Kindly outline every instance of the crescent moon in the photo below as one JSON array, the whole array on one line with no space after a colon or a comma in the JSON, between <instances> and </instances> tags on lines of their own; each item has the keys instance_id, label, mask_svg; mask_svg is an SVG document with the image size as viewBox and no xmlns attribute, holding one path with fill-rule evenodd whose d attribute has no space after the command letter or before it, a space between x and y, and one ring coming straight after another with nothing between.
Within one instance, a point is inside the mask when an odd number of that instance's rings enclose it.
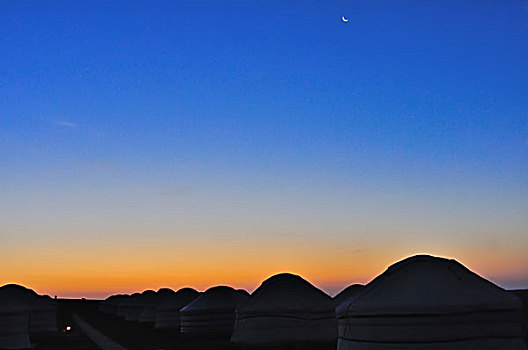
<instances>
[{"instance_id":1,"label":"crescent moon","mask_svg":"<svg viewBox=\"0 0 528 350\"><path fill-rule=\"evenodd\" d=\"M346 22L350 21L343 16L342 17L342 21L346 23Z\"/></svg>"}]
</instances>

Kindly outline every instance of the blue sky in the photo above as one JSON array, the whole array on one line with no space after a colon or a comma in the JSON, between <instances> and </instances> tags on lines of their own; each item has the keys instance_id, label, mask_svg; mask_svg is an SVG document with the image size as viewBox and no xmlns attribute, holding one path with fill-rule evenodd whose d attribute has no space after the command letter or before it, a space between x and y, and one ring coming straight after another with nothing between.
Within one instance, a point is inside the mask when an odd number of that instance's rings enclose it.
<instances>
[{"instance_id":1,"label":"blue sky","mask_svg":"<svg viewBox=\"0 0 528 350\"><path fill-rule=\"evenodd\" d=\"M345 1L187 1L138 3L118 2L61 2L5 1L0 8L0 189L0 231L15 252L27 239L42 242L69 239L77 244L115 237L144 244L145 231L157 243L184 236L199 243L205 237L251 241L270 234L269 246L292 244L283 237L331 242L325 251L345 260L338 247L345 241L363 247L385 246L388 260L423 251L453 256L496 279L528 280L522 250L528 249L528 68L528 3L524 1ZM482 260L494 251L505 270L496 271ZM14 265L24 254L7 261Z\"/></svg>"}]
</instances>

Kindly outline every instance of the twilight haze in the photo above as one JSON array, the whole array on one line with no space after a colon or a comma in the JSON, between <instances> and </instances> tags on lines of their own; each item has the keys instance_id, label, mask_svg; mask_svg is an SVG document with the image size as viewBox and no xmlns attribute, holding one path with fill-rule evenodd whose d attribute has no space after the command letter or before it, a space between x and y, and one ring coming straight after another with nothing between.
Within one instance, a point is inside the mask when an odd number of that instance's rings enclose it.
<instances>
[{"instance_id":1,"label":"twilight haze","mask_svg":"<svg viewBox=\"0 0 528 350\"><path fill-rule=\"evenodd\" d=\"M528 288L528 1L491 1L399 1L189 1L133 3L126 2L2 1L0 10L0 284L19 283L49 295L98 297L150 288L191 286L200 289L221 283L252 290L265 278L280 271L296 272L330 293L350 283L366 283L395 261L419 252L454 258L505 288Z\"/></svg>"}]
</instances>

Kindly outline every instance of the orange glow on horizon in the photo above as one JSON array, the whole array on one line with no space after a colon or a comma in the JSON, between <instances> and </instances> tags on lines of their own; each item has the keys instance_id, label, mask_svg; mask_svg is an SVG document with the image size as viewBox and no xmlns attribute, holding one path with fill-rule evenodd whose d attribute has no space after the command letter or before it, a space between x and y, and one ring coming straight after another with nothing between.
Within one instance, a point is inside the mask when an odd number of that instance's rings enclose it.
<instances>
[{"instance_id":1,"label":"orange glow on horizon","mask_svg":"<svg viewBox=\"0 0 528 350\"><path fill-rule=\"evenodd\" d=\"M280 252L275 254L274 259L264 260L247 256L230 256L219 264L214 255L210 259L194 260L189 265L169 264L164 256L151 260L152 264L147 264L143 259L124 263L120 260L94 262L90 264L83 264L81 259L66 265L51 261L47 265L42 264L30 272L23 266L7 269L0 269L0 273L4 278L0 284L14 283L21 284L41 294L62 297L73 297L104 298L113 294L129 294L149 289L155 290L166 287L176 290L183 287L191 287L202 291L216 285L227 285L252 291L258 287L262 281L277 273L288 272L300 275L313 284L330 294L334 294L348 285L356 283L367 283L381 273L393 263L414 254L401 255L388 251L380 252L380 255L362 253L349 256L333 257L323 250L310 256L306 253L293 253L289 256ZM524 271L514 270L510 259L497 258L475 254L467 254L463 259L456 259L473 271L485 277L493 276L494 280L508 278L514 279L523 276ZM432 254L437 256L452 257L448 255Z\"/></svg>"},{"instance_id":2,"label":"orange glow on horizon","mask_svg":"<svg viewBox=\"0 0 528 350\"><path fill-rule=\"evenodd\" d=\"M428 254L456 259L471 270L494 281L508 279L515 280L528 279L525 271L519 268L528 262L522 249L498 250L479 248L469 251L461 247L419 242L412 246L407 242L396 241L390 245L357 241L354 245L338 244L323 237L311 237L301 240L295 237L282 237L278 243L277 238L259 237L225 242L209 241L204 239L171 241L151 241L140 238L126 241L109 241L102 244L98 239L73 246L71 241L54 241L45 245L29 244L23 247L11 247L18 254L8 255L0 268L0 284L17 283L31 288L42 294L63 297L96 297L100 298L119 293L132 293L148 289L192 287L201 291L216 285L228 285L253 291L265 279L279 272L290 272L301 276L320 288L330 293L353 283L367 283L395 262L415 254ZM435 250L424 250L423 246L436 246Z\"/></svg>"}]
</instances>

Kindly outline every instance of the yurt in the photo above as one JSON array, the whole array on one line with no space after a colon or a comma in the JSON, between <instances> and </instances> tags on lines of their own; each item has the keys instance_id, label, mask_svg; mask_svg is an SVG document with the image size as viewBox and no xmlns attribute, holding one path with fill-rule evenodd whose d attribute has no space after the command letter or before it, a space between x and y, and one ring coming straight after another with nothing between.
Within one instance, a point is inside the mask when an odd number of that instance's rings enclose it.
<instances>
[{"instance_id":1,"label":"yurt","mask_svg":"<svg viewBox=\"0 0 528 350\"><path fill-rule=\"evenodd\" d=\"M216 286L207 290L192 302L181 309L181 332L188 335L224 336L229 337L232 333L235 320L235 309L250 296L248 292L241 290L236 290L230 287L224 286Z\"/></svg>"},{"instance_id":2,"label":"yurt","mask_svg":"<svg viewBox=\"0 0 528 350\"><path fill-rule=\"evenodd\" d=\"M354 297L355 297L363 291L365 286L361 284L354 284L345 288L335 296L334 297L333 299L336 306L348 299Z\"/></svg>"},{"instance_id":3,"label":"yurt","mask_svg":"<svg viewBox=\"0 0 528 350\"><path fill-rule=\"evenodd\" d=\"M47 296L37 296L32 302L31 306L31 310L29 328L29 333L48 333L57 332L57 306L55 301L51 297Z\"/></svg>"},{"instance_id":4,"label":"yurt","mask_svg":"<svg viewBox=\"0 0 528 350\"><path fill-rule=\"evenodd\" d=\"M141 294L139 293L134 293L130 295L128 295L120 300L117 306L117 311L116 316L120 317L121 318L125 318L128 307L131 302Z\"/></svg>"},{"instance_id":5,"label":"yurt","mask_svg":"<svg viewBox=\"0 0 528 350\"><path fill-rule=\"evenodd\" d=\"M0 295L15 299L21 303L26 305L30 313L29 316L29 333L57 332L57 327L56 321L57 315L57 308L55 303L51 298L39 296L37 293L32 290L16 284L10 284L0 287Z\"/></svg>"},{"instance_id":6,"label":"yurt","mask_svg":"<svg viewBox=\"0 0 528 350\"><path fill-rule=\"evenodd\" d=\"M160 329L180 329L180 309L187 305L196 299L200 294L199 292L191 288L182 288L175 293L168 295L164 298L164 302L159 305L156 310L155 323L155 328Z\"/></svg>"},{"instance_id":7,"label":"yurt","mask_svg":"<svg viewBox=\"0 0 528 350\"><path fill-rule=\"evenodd\" d=\"M522 300L524 305L523 314L523 318L525 326L525 330L526 329L528 328L528 289L517 289L519 290L514 290L508 291L512 294L516 296ZM524 337L527 344L528 344L528 331L525 331L525 333Z\"/></svg>"},{"instance_id":8,"label":"yurt","mask_svg":"<svg viewBox=\"0 0 528 350\"><path fill-rule=\"evenodd\" d=\"M0 292L0 349L27 349L31 348L31 345L29 337L29 313L30 311L28 305L19 299L9 294Z\"/></svg>"},{"instance_id":9,"label":"yurt","mask_svg":"<svg viewBox=\"0 0 528 350\"><path fill-rule=\"evenodd\" d=\"M335 306L332 298L299 276L287 273L283 273L271 277L263 282L255 291L248 300L241 305L236 311L236 323L231 340L235 343L249 345L269 345L314 343L335 341L337 337L337 324L334 311Z\"/></svg>"},{"instance_id":10,"label":"yurt","mask_svg":"<svg viewBox=\"0 0 528 350\"><path fill-rule=\"evenodd\" d=\"M119 295L111 295L104 300L100 302L99 307L99 311L106 314L112 314L111 310L115 304L115 301L118 296Z\"/></svg>"},{"instance_id":11,"label":"yurt","mask_svg":"<svg viewBox=\"0 0 528 350\"><path fill-rule=\"evenodd\" d=\"M117 316L119 307L120 304L130 296L126 295L118 294L120 295L114 295L109 297L103 302L101 307L100 310L105 313L115 316Z\"/></svg>"},{"instance_id":12,"label":"yurt","mask_svg":"<svg viewBox=\"0 0 528 350\"><path fill-rule=\"evenodd\" d=\"M142 313L139 318L138 321L142 323L155 323L156 319L156 309L161 305L166 302L173 296L176 294L173 290L167 288L163 288L158 290L154 296L150 299L148 301L145 305L143 309ZM179 318L178 320L178 328L179 326ZM179 309L178 312L179 315Z\"/></svg>"},{"instance_id":13,"label":"yurt","mask_svg":"<svg viewBox=\"0 0 528 350\"><path fill-rule=\"evenodd\" d=\"M127 305L127 308L125 314L125 321L138 321L142 313L144 308L153 298L156 294L156 292L152 290L147 290L136 296L132 297Z\"/></svg>"},{"instance_id":14,"label":"yurt","mask_svg":"<svg viewBox=\"0 0 528 350\"><path fill-rule=\"evenodd\" d=\"M338 350L398 349L463 350L497 349L526 350L526 345L522 339L523 331L521 316L522 304L521 300L469 270L456 261L430 256L421 255L408 258L391 266L383 273L366 286L364 291L356 297L340 304L336 310L339 326Z\"/></svg>"}]
</instances>

